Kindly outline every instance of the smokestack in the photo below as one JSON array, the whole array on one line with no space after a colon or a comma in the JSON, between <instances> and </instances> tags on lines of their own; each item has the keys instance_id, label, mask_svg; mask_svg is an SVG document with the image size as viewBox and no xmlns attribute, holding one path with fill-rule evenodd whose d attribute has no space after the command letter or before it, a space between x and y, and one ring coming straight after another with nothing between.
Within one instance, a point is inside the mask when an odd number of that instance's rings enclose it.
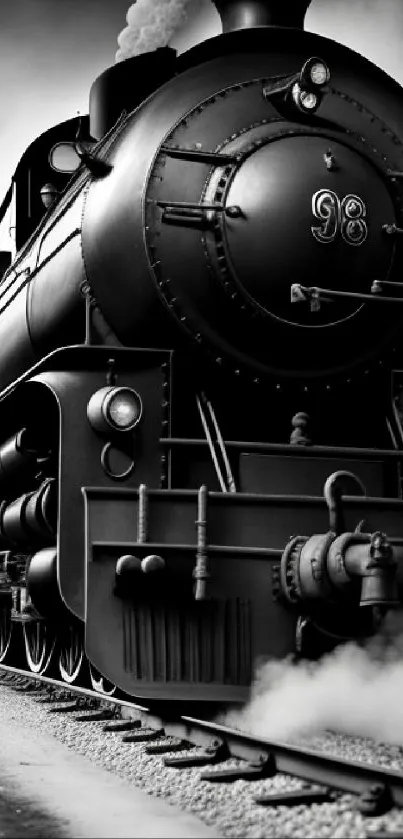
<instances>
[{"instance_id":1,"label":"smokestack","mask_svg":"<svg viewBox=\"0 0 403 839\"><path fill-rule=\"evenodd\" d=\"M289 27L303 29L305 16L311 0L213 0L221 19L224 33L240 29L267 26Z\"/></svg>"}]
</instances>

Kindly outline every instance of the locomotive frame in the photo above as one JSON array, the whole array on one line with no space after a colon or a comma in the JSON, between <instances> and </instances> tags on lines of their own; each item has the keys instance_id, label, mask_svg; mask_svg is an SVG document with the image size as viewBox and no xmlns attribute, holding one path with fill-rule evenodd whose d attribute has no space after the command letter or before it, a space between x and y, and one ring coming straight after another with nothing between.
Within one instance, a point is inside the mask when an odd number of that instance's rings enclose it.
<instances>
[{"instance_id":1,"label":"locomotive frame","mask_svg":"<svg viewBox=\"0 0 403 839\"><path fill-rule=\"evenodd\" d=\"M225 33L177 58L170 49L132 59L100 76L91 90L89 123L73 119L44 135L28 150L17 172L17 205L39 143L44 162L35 174L45 205L28 224L20 203L17 218L19 251L0 284L0 490L0 662L23 655L29 669L42 673L56 664L66 683L84 677L88 662L93 685L143 698L227 703L246 701L257 663L273 656L317 656L350 638L361 640L377 631L388 608L401 606L403 561L401 466L403 439L396 374L401 365L401 264L403 137L400 87L361 56L301 29L308 2L219 0ZM64 142L76 149L78 169L52 185L48 154Z\"/></svg>"}]
</instances>

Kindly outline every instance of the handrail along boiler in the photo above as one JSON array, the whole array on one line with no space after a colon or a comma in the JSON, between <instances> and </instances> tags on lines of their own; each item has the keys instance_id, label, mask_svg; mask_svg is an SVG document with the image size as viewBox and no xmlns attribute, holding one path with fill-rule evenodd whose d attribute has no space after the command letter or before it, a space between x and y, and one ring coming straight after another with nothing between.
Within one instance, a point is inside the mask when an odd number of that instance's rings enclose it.
<instances>
[{"instance_id":1,"label":"handrail along boiler","mask_svg":"<svg viewBox=\"0 0 403 839\"><path fill-rule=\"evenodd\" d=\"M0 283L0 490L0 662L22 654L31 670L42 673L56 664L67 683L82 677L88 666L93 684L106 691L118 688L135 697L223 702L245 701L258 660L290 654L315 657L347 638L361 639L376 632L388 609L402 602L403 539L401 387L403 180L403 92L398 84L360 55L303 29L308 0L215 0L224 32L178 56L169 47L127 60L103 72L91 89L89 119L68 121L39 137L24 155L3 208L15 193L18 251Z\"/></svg>"}]
</instances>

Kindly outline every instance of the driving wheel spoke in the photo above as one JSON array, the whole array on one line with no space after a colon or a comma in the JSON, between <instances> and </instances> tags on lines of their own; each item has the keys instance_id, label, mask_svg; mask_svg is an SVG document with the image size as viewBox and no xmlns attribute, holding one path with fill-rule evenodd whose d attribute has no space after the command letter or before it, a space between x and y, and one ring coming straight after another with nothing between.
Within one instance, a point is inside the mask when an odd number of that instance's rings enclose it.
<instances>
[{"instance_id":1,"label":"driving wheel spoke","mask_svg":"<svg viewBox=\"0 0 403 839\"><path fill-rule=\"evenodd\" d=\"M83 629L81 625L77 624L70 624L63 628L59 644L59 650L58 665L60 674L63 680L67 683L72 684L77 681L81 674L84 662L84 652Z\"/></svg>"},{"instance_id":2,"label":"driving wheel spoke","mask_svg":"<svg viewBox=\"0 0 403 839\"><path fill-rule=\"evenodd\" d=\"M26 661L31 672L38 674L43 674L48 668L50 664L55 645L55 635L51 626L44 621L40 620L34 620L28 622L23 625L23 632L25 648Z\"/></svg>"},{"instance_id":3,"label":"driving wheel spoke","mask_svg":"<svg viewBox=\"0 0 403 839\"><path fill-rule=\"evenodd\" d=\"M116 686L105 677L91 664L89 666L90 677L92 688L93 690L106 695L111 696L116 692Z\"/></svg>"}]
</instances>

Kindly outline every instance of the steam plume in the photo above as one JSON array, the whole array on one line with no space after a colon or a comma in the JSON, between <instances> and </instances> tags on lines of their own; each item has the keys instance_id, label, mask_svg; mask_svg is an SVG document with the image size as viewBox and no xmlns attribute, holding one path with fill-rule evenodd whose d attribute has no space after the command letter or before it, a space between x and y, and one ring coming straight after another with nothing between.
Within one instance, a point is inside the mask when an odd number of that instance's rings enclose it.
<instances>
[{"instance_id":1,"label":"steam plume","mask_svg":"<svg viewBox=\"0 0 403 839\"><path fill-rule=\"evenodd\" d=\"M190 5L196 5L197 0L138 0L129 7L126 18L128 25L118 36L119 49L116 54L117 62L166 46L175 33L185 22L187 15L187 11Z\"/></svg>"},{"instance_id":2,"label":"steam plume","mask_svg":"<svg viewBox=\"0 0 403 839\"><path fill-rule=\"evenodd\" d=\"M241 711L231 711L225 718L226 724L269 739L288 740L330 729L403 746L403 633L391 640L396 627L396 616L391 616L383 634L374 639L364 648L352 643L339 648L318 662L271 661L263 665L258 674L249 704Z\"/></svg>"}]
</instances>

